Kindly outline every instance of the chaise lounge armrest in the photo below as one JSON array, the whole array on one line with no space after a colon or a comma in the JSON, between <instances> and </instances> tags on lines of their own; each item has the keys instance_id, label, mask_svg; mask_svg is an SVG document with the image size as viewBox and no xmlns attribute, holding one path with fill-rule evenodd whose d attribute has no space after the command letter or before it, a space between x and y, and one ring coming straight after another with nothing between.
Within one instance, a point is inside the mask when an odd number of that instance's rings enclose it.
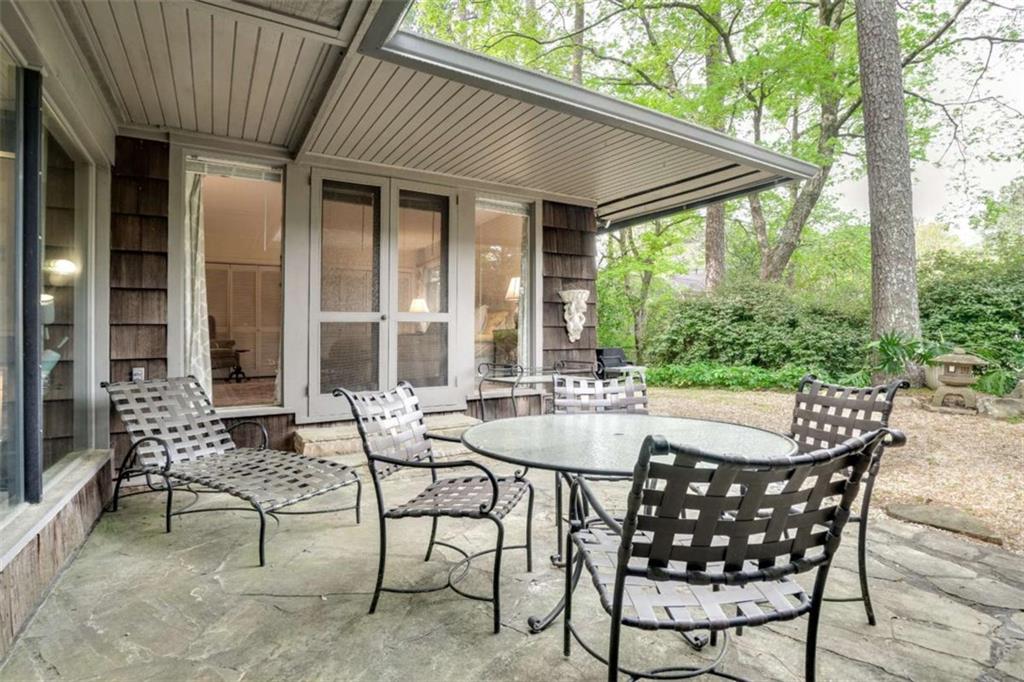
<instances>
[{"instance_id":1,"label":"chaise lounge armrest","mask_svg":"<svg viewBox=\"0 0 1024 682\"><path fill-rule=\"evenodd\" d=\"M255 426L259 429L261 437L261 444L258 449L262 450L269 448L269 435L265 426L260 422L253 420L246 420L226 427L227 432L230 434L237 428L243 426Z\"/></svg>"}]
</instances>

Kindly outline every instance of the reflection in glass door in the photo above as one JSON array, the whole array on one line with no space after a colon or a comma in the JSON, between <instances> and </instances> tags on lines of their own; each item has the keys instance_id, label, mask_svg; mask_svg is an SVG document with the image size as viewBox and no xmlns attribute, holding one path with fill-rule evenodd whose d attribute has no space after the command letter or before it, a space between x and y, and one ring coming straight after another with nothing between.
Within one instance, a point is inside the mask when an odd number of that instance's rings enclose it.
<instances>
[{"instance_id":1,"label":"reflection in glass door","mask_svg":"<svg viewBox=\"0 0 1024 682\"><path fill-rule=\"evenodd\" d=\"M318 362L312 362L310 383L313 413L339 412L337 400L329 396L336 387L360 390L379 389L384 383L382 356L385 345L386 330L382 328L386 309L382 286L382 273L387 272L385 259L387 238L382 198L384 187L379 185L352 183L323 177L320 181L320 194L314 198L314 225L320 224L319 234L314 236L314 254L318 253L319 300L312 302L313 324L310 331Z\"/></svg>"},{"instance_id":2,"label":"reflection in glass door","mask_svg":"<svg viewBox=\"0 0 1024 682\"><path fill-rule=\"evenodd\" d=\"M395 313L397 328L397 362L396 381L407 381L418 389L445 387L449 384L449 260L450 196L399 189L397 218L397 309Z\"/></svg>"}]
</instances>

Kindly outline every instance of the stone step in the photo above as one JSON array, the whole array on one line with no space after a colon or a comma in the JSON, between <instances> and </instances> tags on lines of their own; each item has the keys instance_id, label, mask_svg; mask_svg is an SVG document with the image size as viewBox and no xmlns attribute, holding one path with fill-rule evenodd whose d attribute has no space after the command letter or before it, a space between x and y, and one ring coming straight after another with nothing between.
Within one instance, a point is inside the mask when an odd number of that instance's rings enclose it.
<instances>
[{"instance_id":1,"label":"stone step","mask_svg":"<svg viewBox=\"0 0 1024 682\"><path fill-rule=\"evenodd\" d=\"M327 426L311 426L298 428L294 435L294 448L296 452L315 457L331 457L341 455L357 455L361 457L363 453L361 441L355 421ZM425 421L428 432L449 436L459 436L468 428L481 421L463 413L439 413L425 416ZM433 447L439 456L449 456L469 452L461 444L433 441Z\"/></svg>"}]
</instances>

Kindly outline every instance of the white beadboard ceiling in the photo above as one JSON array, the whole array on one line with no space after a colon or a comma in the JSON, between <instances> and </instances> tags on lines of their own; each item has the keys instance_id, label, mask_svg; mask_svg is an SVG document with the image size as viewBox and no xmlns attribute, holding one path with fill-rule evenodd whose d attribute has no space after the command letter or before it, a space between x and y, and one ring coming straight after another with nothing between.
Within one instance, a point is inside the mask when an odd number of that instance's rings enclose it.
<instances>
[{"instance_id":1,"label":"white beadboard ceiling","mask_svg":"<svg viewBox=\"0 0 1024 682\"><path fill-rule=\"evenodd\" d=\"M692 149L485 90L479 87L354 53L343 71L342 85L324 105L327 116L309 133L309 152L339 158L474 179L587 199L597 204L600 218L617 223L677 206L702 204L710 197L731 194L779 180L779 172L746 165L702 150Z\"/></svg>"},{"instance_id":2,"label":"white beadboard ceiling","mask_svg":"<svg viewBox=\"0 0 1024 682\"><path fill-rule=\"evenodd\" d=\"M340 61L344 39L340 31L350 9L366 9L363 4L327 1L298 3L309 18L276 17L274 0L191 2L179 0L80 0L62 4L65 15L93 68L99 72L112 105L124 125L163 127L277 145L288 145L311 118ZM331 30L322 30L323 22L338 22Z\"/></svg>"},{"instance_id":3,"label":"white beadboard ceiling","mask_svg":"<svg viewBox=\"0 0 1024 682\"><path fill-rule=\"evenodd\" d=\"M122 125L175 129L280 146L314 160L319 156L487 182L522 190L575 198L596 204L600 219L618 226L652 215L692 207L811 175L814 167L609 98L394 29L406 3L389 0L371 10L369 0L75 0L61 7L87 59L99 74Z\"/></svg>"}]
</instances>

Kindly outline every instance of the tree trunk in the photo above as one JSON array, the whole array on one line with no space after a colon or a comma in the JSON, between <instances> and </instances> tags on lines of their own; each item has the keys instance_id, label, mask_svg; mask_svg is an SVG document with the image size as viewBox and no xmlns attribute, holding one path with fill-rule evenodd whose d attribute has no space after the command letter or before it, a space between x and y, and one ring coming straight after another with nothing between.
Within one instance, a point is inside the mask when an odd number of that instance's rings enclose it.
<instances>
[{"instance_id":1,"label":"tree trunk","mask_svg":"<svg viewBox=\"0 0 1024 682\"><path fill-rule=\"evenodd\" d=\"M712 292L719 288L725 277L726 241L724 204L718 203L707 207L705 221L705 291ZM711 88L717 75L716 70L722 59L722 46L720 36L711 27L706 28L709 39L705 57L705 81L707 86ZM719 112L715 111L708 116L707 125L720 131L723 127Z\"/></svg>"},{"instance_id":2,"label":"tree trunk","mask_svg":"<svg viewBox=\"0 0 1024 682\"><path fill-rule=\"evenodd\" d=\"M583 80L582 63L583 65L583 31L585 24L585 9L583 0L576 0L574 8L574 32L572 36L573 49L572 56L572 82L576 84L582 84Z\"/></svg>"},{"instance_id":3,"label":"tree trunk","mask_svg":"<svg viewBox=\"0 0 1024 682\"><path fill-rule=\"evenodd\" d=\"M916 338L921 337L917 294L915 236L913 219L911 170L904 104L899 38L894 0L862 0L856 4L858 44L863 105L871 231L872 263L872 336L892 331Z\"/></svg>"},{"instance_id":4,"label":"tree trunk","mask_svg":"<svg viewBox=\"0 0 1024 682\"><path fill-rule=\"evenodd\" d=\"M716 290L724 281L725 275L726 242L725 233L725 213L723 204L719 203L707 207L705 222L705 290L711 292Z\"/></svg>"}]
</instances>

